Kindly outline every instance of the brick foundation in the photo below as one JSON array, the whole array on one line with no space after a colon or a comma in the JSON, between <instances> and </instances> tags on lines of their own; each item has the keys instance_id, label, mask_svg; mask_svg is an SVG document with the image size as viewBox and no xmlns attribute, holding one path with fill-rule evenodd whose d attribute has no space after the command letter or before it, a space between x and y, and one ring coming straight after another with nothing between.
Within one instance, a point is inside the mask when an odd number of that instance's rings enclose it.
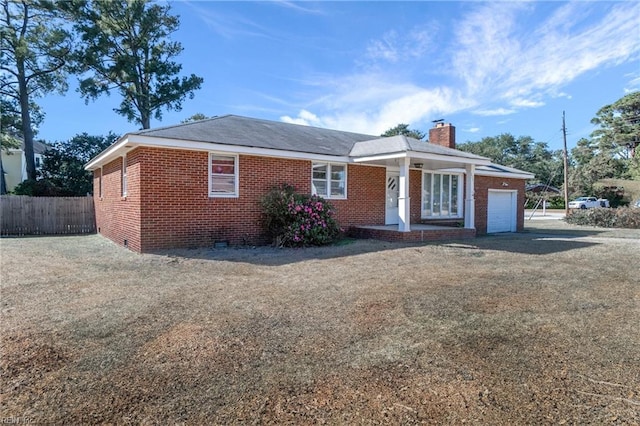
<instances>
[{"instance_id":1,"label":"brick foundation","mask_svg":"<svg viewBox=\"0 0 640 426\"><path fill-rule=\"evenodd\" d=\"M421 242L460 239L467 239L476 237L476 231L473 229L457 228L412 230L409 232L400 232L396 230L386 230L361 227L354 227L349 230L349 235L358 238L365 238L396 242Z\"/></svg>"}]
</instances>

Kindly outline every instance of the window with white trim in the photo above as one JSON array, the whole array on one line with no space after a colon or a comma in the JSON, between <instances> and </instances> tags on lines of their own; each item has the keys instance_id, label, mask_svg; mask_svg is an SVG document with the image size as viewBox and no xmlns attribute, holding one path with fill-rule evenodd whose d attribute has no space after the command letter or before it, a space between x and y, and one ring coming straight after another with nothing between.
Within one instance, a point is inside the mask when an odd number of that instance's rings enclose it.
<instances>
[{"instance_id":1,"label":"window with white trim","mask_svg":"<svg viewBox=\"0 0 640 426\"><path fill-rule=\"evenodd\" d=\"M312 194L329 199L345 199L347 194L346 189L346 181L347 164L322 163L312 163Z\"/></svg>"},{"instance_id":2,"label":"window with white trim","mask_svg":"<svg viewBox=\"0 0 640 426\"><path fill-rule=\"evenodd\" d=\"M122 186L121 190L122 194L122 198L127 196L127 160L126 155L122 157L121 182Z\"/></svg>"},{"instance_id":3,"label":"window with white trim","mask_svg":"<svg viewBox=\"0 0 640 426\"><path fill-rule=\"evenodd\" d=\"M238 156L234 155L226 155L214 153L209 153L209 197L238 197Z\"/></svg>"},{"instance_id":4,"label":"window with white trim","mask_svg":"<svg viewBox=\"0 0 640 426\"><path fill-rule=\"evenodd\" d=\"M422 189L422 201L421 218L458 218L462 217L462 179L460 174L451 174L423 172Z\"/></svg>"}]
</instances>

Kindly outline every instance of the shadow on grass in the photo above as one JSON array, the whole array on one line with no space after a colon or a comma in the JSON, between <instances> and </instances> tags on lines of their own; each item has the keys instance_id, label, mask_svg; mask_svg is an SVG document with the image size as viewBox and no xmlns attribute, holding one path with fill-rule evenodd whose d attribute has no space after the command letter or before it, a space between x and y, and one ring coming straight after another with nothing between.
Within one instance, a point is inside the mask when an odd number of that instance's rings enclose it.
<instances>
[{"instance_id":1,"label":"shadow on grass","mask_svg":"<svg viewBox=\"0 0 640 426\"><path fill-rule=\"evenodd\" d=\"M523 254L536 255L546 255L590 247L600 244L599 243L575 240L576 238L593 235L588 233L583 235L526 233L520 233L518 234L498 234L479 237L466 243L470 248L483 250L500 251ZM451 243L443 243L443 245L451 245ZM464 244L457 246L464 247Z\"/></svg>"},{"instance_id":2,"label":"shadow on grass","mask_svg":"<svg viewBox=\"0 0 640 426\"><path fill-rule=\"evenodd\" d=\"M569 251L597 245L598 243L574 240L576 237L595 235L587 231L570 234L541 234L537 233L499 234L484 236L473 239L440 241L420 243L410 243L388 242L376 240L362 240L348 239L334 245L322 247L294 248L252 247L232 247L221 249L204 248L196 249L183 249L160 252L156 254L174 257L247 263L268 266L278 266L302 262L322 260L363 255L376 252L387 252L390 259L401 258L403 249L426 246L430 246L477 250L499 251L535 255L544 255Z\"/></svg>"}]
</instances>

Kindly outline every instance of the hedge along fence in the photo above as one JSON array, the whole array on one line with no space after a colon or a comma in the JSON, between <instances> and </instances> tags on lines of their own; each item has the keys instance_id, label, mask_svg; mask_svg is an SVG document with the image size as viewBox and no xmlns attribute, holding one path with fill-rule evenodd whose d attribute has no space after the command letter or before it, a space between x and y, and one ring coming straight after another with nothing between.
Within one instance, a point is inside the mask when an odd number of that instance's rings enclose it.
<instances>
[{"instance_id":1,"label":"hedge along fence","mask_svg":"<svg viewBox=\"0 0 640 426\"><path fill-rule=\"evenodd\" d=\"M0 235L42 235L94 233L96 229L94 204L92 197L36 197L9 195L2 195L0 199Z\"/></svg>"},{"instance_id":2,"label":"hedge along fence","mask_svg":"<svg viewBox=\"0 0 640 426\"><path fill-rule=\"evenodd\" d=\"M582 210L573 210L565 219L567 223L578 225L583 225L610 228L621 228L640 229L640 208L619 207L614 209L608 208L597 208Z\"/></svg>"}]
</instances>

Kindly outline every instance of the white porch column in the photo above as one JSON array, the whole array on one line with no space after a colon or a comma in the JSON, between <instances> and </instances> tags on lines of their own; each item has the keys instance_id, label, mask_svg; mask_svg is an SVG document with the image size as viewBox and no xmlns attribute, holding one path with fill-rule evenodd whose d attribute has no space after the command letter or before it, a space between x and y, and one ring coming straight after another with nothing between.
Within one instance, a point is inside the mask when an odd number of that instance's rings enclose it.
<instances>
[{"instance_id":1,"label":"white porch column","mask_svg":"<svg viewBox=\"0 0 640 426\"><path fill-rule=\"evenodd\" d=\"M399 176L399 197L398 201L399 211L399 219L398 230L401 232L410 232L410 208L409 185L409 174L410 158L406 157L401 160Z\"/></svg>"},{"instance_id":2,"label":"white porch column","mask_svg":"<svg viewBox=\"0 0 640 426\"><path fill-rule=\"evenodd\" d=\"M466 188L466 192L464 206L464 228L471 229L475 229L475 200L474 196L475 188L475 165L470 164L465 167Z\"/></svg>"}]
</instances>

